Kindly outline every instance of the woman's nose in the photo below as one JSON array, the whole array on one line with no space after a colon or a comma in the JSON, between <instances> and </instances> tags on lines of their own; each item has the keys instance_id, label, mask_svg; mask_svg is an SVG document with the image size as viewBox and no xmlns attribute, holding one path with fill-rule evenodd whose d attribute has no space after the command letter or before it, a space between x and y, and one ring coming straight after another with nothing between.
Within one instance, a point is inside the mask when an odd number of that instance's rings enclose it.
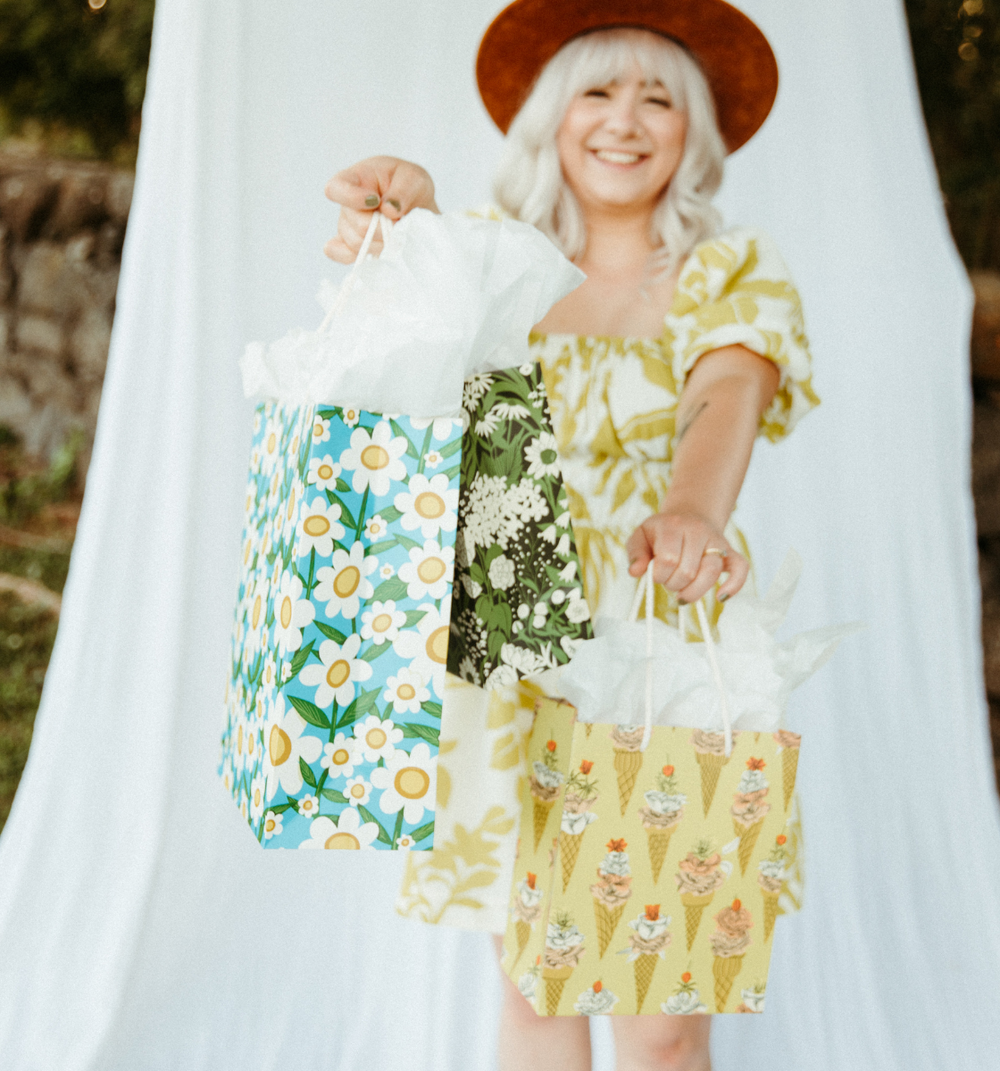
<instances>
[{"instance_id":1,"label":"woman's nose","mask_svg":"<svg viewBox=\"0 0 1000 1071\"><path fill-rule=\"evenodd\" d=\"M606 125L609 131L619 136L629 136L639 133L640 127L638 112L638 100L635 94L627 92L619 92L614 98L610 112L606 121Z\"/></svg>"}]
</instances>

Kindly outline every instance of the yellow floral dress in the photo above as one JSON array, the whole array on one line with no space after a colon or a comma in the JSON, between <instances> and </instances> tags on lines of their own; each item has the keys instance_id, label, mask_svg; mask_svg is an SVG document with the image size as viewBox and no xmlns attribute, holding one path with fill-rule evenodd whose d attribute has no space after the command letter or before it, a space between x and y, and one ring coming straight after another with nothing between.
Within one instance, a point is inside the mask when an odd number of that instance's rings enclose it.
<instances>
[{"instance_id":1,"label":"yellow floral dress","mask_svg":"<svg viewBox=\"0 0 1000 1071\"><path fill-rule=\"evenodd\" d=\"M773 242L761 231L739 227L698 245L685 262L660 339L591 337L532 334L531 353L541 363L570 505L587 598L594 616L625 618L637 587L629 575L626 542L637 526L660 507L669 486L678 402L688 373L703 353L737 343L774 362L782 375L778 392L761 421L760 434L777 442L819 401L811 386L811 363L798 293ZM502 933L506 926L518 815L517 781L524 766L524 742L531 725L534 700L547 682L491 694L450 677L442 724L435 850L409 858L398 905L401 914L428 921ZM676 622L676 601L658 588L656 616ZM793 906L798 898L798 871L791 866L787 888ZM745 553L747 544L731 524L726 537ZM786 846L794 857L796 836Z\"/></svg>"}]
</instances>

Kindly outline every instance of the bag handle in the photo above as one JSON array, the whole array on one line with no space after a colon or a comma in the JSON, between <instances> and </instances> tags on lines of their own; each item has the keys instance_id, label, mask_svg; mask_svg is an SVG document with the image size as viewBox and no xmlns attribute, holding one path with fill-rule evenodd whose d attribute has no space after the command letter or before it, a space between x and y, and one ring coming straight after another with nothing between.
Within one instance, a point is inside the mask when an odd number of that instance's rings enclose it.
<instances>
[{"instance_id":1,"label":"bag handle","mask_svg":"<svg viewBox=\"0 0 1000 1071\"><path fill-rule=\"evenodd\" d=\"M343 283L337 298L334 304L318 328L318 334L326 331L334 319L341 311L353 287L360 265L364 262L374 238L376 229L381 226L383 240L387 240L392 228L392 222L379 211L374 211L360 248L350 272Z\"/></svg>"},{"instance_id":2,"label":"bag handle","mask_svg":"<svg viewBox=\"0 0 1000 1071\"><path fill-rule=\"evenodd\" d=\"M652 673L654 600L653 561L652 559L639 582L628 620L631 624L637 622L639 605L645 598L646 644L645 712L644 731L640 750L645 751L651 738L653 714L652 705ZM725 688L703 598L696 601L695 606L715 684L720 696L723 720L726 758L730 757L732 750L732 725ZM685 637L683 606L678 606L678 625L682 641Z\"/></svg>"}]
</instances>

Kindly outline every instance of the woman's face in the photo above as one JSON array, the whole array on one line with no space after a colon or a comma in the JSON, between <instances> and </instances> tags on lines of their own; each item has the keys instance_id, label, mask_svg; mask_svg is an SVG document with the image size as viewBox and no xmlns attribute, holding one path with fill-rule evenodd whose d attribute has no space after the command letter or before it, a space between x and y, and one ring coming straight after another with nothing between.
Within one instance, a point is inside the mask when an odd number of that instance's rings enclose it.
<instances>
[{"instance_id":1,"label":"woman's face","mask_svg":"<svg viewBox=\"0 0 1000 1071\"><path fill-rule=\"evenodd\" d=\"M649 83L637 64L627 77L580 93L571 100L557 134L557 147L565 180L583 208L621 209L630 208L652 211L678 167L683 154L686 130L686 116L674 108L669 94L660 83Z\"/></svg>"}]
</instances>

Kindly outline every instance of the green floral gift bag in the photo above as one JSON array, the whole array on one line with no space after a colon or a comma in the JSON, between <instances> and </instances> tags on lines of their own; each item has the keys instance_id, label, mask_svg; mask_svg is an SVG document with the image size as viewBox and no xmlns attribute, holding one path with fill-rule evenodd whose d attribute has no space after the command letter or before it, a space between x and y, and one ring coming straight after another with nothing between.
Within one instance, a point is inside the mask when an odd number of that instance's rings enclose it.
<instances>
[{"instance_id":1,"label":"green floral gift bag","mask_svg":"<svg viewBox=\"0 0 1000 1071\"><path fill-rule=\"evenodd\" d=\"M463 434L456 557L456 576L448 670L467 681L491 690L566 664L580 642L592 637L590 611L584 595L578 556L540 366L527 363L519 367L476 375L464 383L463 408L467 426Z\"/></svg>"}]
</instances>

